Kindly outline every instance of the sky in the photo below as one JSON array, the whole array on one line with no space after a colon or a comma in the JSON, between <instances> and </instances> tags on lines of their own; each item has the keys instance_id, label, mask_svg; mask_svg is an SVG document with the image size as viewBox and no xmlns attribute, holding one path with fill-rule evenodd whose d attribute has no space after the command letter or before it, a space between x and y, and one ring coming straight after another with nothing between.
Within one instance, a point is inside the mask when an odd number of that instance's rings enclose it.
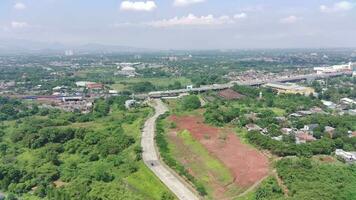
<instances>
[{"instance_id":1,"label":"sky","mask_svg":"<svg viewBox=\"0 0 356 200\"><path fill-rule=\"evenodd\" d=\"M60 43L74 45L93 43L128 46L153 49L228 49L273 48L317 48L340 47L356 47L356 0L259 0L131 0L7 0L0 0L0 40L18 39L54 43Z\"/></svg>"}]
</instances>

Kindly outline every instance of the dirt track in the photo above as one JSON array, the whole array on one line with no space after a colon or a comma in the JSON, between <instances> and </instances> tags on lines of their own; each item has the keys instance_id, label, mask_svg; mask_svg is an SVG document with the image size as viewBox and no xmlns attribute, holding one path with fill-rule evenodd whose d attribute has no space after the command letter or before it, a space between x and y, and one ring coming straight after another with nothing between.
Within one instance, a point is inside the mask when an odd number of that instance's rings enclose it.
<instances>
[{"instance_id":1,"label":"dirt track","mask_svg":"<svg viewBox=\"0 0 356 200\"><path fill-rule=\"evenodd\" d=\"M193 116L185 116L181 117L173 116L169 119L176 123L179 130L188 130L193 136L197 140L203 144L206 149L229 168L236 179L236 183L241 187L246 189L252 186L268 175L269 168L268 165L268 158L260 152L253 148L247 145L242 143L239 139L231 130L221 129L204 124L201 118Z\"/></svg>"}]
</instances>

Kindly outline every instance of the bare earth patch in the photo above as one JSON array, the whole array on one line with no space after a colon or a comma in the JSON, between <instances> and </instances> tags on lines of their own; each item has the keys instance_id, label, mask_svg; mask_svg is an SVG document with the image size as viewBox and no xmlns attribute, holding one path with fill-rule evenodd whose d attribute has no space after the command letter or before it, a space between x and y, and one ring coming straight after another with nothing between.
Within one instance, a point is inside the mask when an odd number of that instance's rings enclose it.
<instances>
[{"instance_id":1,"label":"bare earth patch","mask_svg":"<svg viewBox=\"0 0 356 200\"><path fill-rule=\"evenodd\" d=\"M232 173L235 177L235 183L241 187L247 189L268 175L269 168L268 163L268 159L264 154L241 142L237 136L230 130L217 128L203 123L203 119L201 117L193 116L171 116L169 119L177 124L177 130L188 130L196 140L200 142L209 152L223 163Z\"/></svg>"}]
</instances>

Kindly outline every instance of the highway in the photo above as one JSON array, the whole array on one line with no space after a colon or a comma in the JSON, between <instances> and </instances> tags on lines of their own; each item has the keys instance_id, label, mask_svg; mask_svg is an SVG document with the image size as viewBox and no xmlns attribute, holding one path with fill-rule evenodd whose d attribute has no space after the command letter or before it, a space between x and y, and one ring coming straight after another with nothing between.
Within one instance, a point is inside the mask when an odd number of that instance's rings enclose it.
<instances>
[{"instance_id":1,"label":"highway","mask_svg":"<svg viewBox=\"0 0 356 200\"><path fill-rule=\"evenodd\" d=\"M301 75L290 77L283 77L271 80L256 80L240 82L236 81L232 81L228 83L224 84L217 84L202 86L198 88L172 90L151 92L147 95L152 98L159 98L163 97L176 96L183 93L196 92L203 92L211 90L221 90L233 87L235 84L240 85L253 86L257 86L273 82L287 82L303 80L310 79L319 79L339 76L346 75L352 75L352 72L338 72L340 73L318 74L313 74Z\"/></svg>"},{"instance_id":2,"label":"highway","mask_svg":"<svg viewBox=\"0 0 356 200\"><path fill-rule=\"evenodd\" d=\"M195 193L191 191L189 187L170 170L168 168L159 158L159 153L155 146L155 126L157 118L161 115L165 113L168 109L160 99L155 99L154 102L155 114L146 121L142 133L142 138L141 143L143 150L143 160L146 165L180 200L199 200L199 197Z\"/></svg>"}]
</instances>

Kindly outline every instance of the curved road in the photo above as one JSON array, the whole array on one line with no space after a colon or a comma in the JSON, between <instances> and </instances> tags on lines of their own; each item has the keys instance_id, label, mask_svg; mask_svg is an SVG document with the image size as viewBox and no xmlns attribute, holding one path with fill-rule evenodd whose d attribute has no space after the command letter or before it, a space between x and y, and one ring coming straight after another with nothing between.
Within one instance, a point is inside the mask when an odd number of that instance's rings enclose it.
<instances>
[{"instance_id":1,"label":"curved road","mask_svg":"<svg viewBox=\"0 0 356 200\"><path fill-rule=\"evenodd\" d=\"M157 150L155 147L155 139L154 141L155 133L155 124L158 117L163 114L168 110L162 101L157 98L154 102L155 114L146 121L143 129L141 145L143 149L143 160L146 165L180 200L199 200L199 197L195 194L178 178L169 170L168 170L164 164L162 164L159 158Z\"/></svg>"}]
</instances>

